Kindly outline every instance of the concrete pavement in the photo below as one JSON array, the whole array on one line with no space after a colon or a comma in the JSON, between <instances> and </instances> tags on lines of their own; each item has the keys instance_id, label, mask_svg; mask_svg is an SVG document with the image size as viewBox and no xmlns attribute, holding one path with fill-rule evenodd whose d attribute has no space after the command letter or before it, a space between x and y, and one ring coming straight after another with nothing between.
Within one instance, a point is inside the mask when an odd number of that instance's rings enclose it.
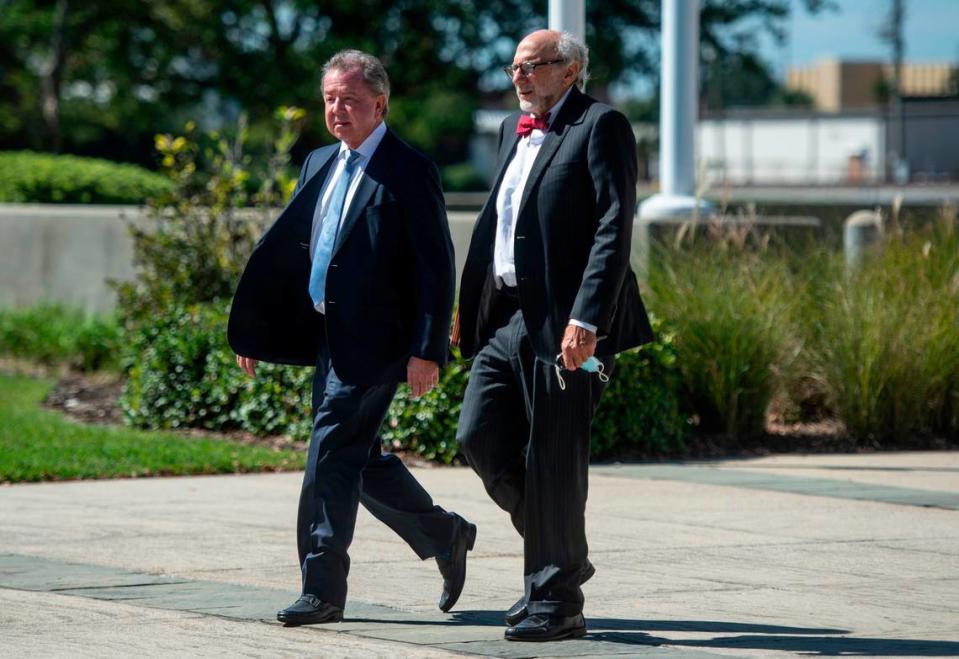
<instances>
[{"instance_id":1,"label":"concrete pavement","mask_svg":"<svg viewBox=\"0 0 959 659\"><path fill-rule=\"evenodd\" d=\"M353 545L349 603L343 624L283 629L272 616L296 596L298 579L293 532L300 474L96 481L0 487L0 657L189 656L334 656L433 657L465 654L508 657L553 656L772 657L806 655L959 656L959 453L891 453L856 455L788 456L721 462L593 466L588 513L589 539L596 575L584 588L589 634L583 639L547 644L519 644L502 641L502 612L521 592L522 545L503 513L494 507L471 471L457 467L414 470L439 503L479 524L464 595L450 616L435 609L441 582L433 561L422 562L387 529L362 510Z\"/></svg>"}]
</instances>

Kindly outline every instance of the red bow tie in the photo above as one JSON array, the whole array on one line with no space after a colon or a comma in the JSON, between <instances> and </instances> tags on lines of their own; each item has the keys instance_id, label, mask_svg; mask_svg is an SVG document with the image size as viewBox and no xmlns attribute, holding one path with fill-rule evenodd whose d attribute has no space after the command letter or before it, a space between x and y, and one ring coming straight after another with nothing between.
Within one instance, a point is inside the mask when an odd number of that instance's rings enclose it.
<instances>
[{"instance_id":1,"label":"red bow tie","mask_svg":"<svg viewBox=\"0 0 959 659\"><path fill-rule=\"evenodd\" d=\"M537 129L545 132L548 128L549 112L543 116L535 119L532 115L521 115L515 132L522 137L526 137L530 135L533 130Z\"/></svg>"}]
</instances>

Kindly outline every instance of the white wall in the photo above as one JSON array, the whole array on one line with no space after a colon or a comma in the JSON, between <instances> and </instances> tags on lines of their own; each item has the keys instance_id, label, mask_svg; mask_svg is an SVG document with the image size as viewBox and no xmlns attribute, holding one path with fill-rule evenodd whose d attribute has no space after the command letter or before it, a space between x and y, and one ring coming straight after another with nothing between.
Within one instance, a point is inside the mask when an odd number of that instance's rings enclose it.
<instances>
[{"instance_id":1,"label":"white wall","mask_svg":"<svg viewBox=\"0 0 959 659\"><path fill-rule=\"evenodd\" d=\"M879 117L810 117L806 118L735 118L702 120L698 125L697 137L698 161L705 180L711 184L836 184L849 182L849 161L851 156L863 155L863 182L875 182L883 179L884 129Z\"/></svg>"}]
</instances>

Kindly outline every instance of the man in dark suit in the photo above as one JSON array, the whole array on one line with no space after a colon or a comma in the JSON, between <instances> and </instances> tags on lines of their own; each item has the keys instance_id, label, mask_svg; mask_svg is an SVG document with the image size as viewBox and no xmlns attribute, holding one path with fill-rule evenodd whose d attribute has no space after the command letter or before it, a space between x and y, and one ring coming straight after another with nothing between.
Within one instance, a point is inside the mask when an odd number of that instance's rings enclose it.
<instances>
[{"instance_id":1,"label":"man in dark suit","mask_svg":"<svg viewBox=\"0 0 959 659\"><path fill-rule=\"evenodd\" d=\"M399 383L406 380L417 397L436 385L440 366L446 363L455 274L452 245L436 165L396 137L383 122L388 110L389 80L378 58L358 51L342 51L329 60L322 71L326 126L340 142L313 151L305 161L291 202L254 249L235 295L227 334L241 368L254 377L257 361L315 366L312 434L298 510L297 533L303 595L277 617L288 625L340 621L345 605L349 559L347 552L353 536L358 502L403 537L421 559L435 556L445 583L439 606L445 612L455 604L465 580L466 552L474 546L475 526L437 506L396 456L382 453L378 431Z\"/></svg>"},{"instance_id":2,"label":"man in dark suit","mask_svg":"<svg viewBox=\"0 0 959 659\"><path fill-rule=\"evenodd\" d=\"M581 584L595 572L588 558L584 524L591 419L618 352L652 340L652 333L628 259L636 196L636 158L634 137L625 116L579 91L587 79L588 49L571 35L542 30L526 37L518 46L512 64L506 67L524 111L508 117L500 127L498 172L492 192L475 225L461 283L459 313L454 335L466 357L474 357L457 433L461 448L494 501L507 512L524 540L524 595L507 613L507 640L543 641L579 636L586 633Z\"/></svg>"}]
</instances>

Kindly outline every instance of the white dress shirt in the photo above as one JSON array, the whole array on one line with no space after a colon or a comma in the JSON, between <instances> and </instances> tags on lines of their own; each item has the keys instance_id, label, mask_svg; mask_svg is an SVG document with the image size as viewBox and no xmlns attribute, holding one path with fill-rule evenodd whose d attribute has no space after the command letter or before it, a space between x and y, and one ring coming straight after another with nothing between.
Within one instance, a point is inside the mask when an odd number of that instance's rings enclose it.
<instances>
[{"instance_id":1,"label":"white dress shirt","mask_svg":"<svg viewBox=\"0 0 959 659\"><path fill-rule=\"evenodd\" d=\"M517 284L514 255L516 220L528 176L548 132L570 92L571 87L549 111L547 131L533 129L529 136L519 138L514 156L508 165L496 198L497 224L494 247L494 275L502 284L514 288ZM570 323L596 333L597 328L593 325L570 318Z\"/></svg>"},{"instance_id":2,"label":"white dress shirt","mask_svg":"<svg viewBox=\"0 0 959 659\"><path fill-rule=\"evenodd\" d=\"M336 157L335 165L331 168L320 194L319 200L314 211L309 251L311 260L314 254L323 219L327 211L335 184L344 171L349 148L346 144L341 142L339 152ZM381 122L354 152L361 156L355 163L350 184L347 191L340 220L341 225L348 213L354 196L365 173L365 169L386 133L386 123ZM325 313L325 304L321 301L315 308L321 313Z\"/></svg>"}]
</instances>

